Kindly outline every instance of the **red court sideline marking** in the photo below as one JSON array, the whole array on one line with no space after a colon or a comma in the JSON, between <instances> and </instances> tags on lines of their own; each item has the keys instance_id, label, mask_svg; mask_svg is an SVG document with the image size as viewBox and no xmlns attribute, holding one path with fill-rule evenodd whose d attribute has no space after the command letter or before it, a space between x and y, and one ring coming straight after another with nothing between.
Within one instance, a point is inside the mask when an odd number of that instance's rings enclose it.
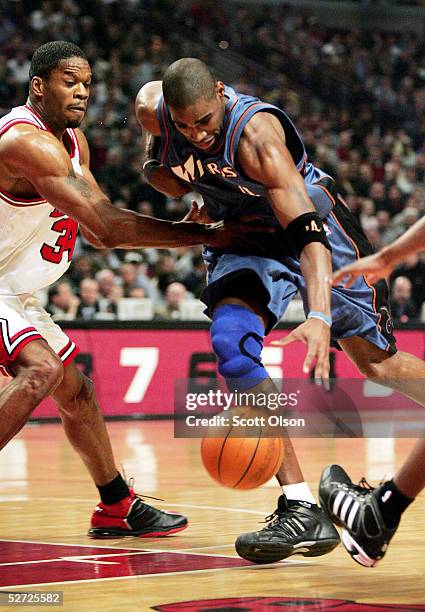
<instances>
[{"instance_id":1,"label":"red court sideline marking","mask_svg":"<svg viewBox=\"0 0 425 612\"><path fill-rule=\"evenodd\" d=\"M165 551L161 552L141 550L101 547L0 540L0 587L7 587L77 581L84 581L154 575L252 566L251 564L241 559L216 555L205 555Z\"/></svg>"}]
</instances>

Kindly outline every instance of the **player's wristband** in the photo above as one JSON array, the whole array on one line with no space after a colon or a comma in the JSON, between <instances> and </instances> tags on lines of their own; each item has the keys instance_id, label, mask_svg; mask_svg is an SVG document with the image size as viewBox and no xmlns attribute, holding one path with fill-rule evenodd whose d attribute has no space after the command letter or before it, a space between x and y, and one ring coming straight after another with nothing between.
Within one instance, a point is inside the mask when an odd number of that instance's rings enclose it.
<instances>
[{"instance_id":1,"label":"player's wristband","mask_svg":"<svg viewBox=\"0 0 425 612\"><path fill-rule=\"evenodd\" d=\"M319 311L310 311L307 316L307 319L311 318L315 318L319 319L325 323L329 327L333 326L332 325L332 318Z\"/></svg>"}]
</instances>

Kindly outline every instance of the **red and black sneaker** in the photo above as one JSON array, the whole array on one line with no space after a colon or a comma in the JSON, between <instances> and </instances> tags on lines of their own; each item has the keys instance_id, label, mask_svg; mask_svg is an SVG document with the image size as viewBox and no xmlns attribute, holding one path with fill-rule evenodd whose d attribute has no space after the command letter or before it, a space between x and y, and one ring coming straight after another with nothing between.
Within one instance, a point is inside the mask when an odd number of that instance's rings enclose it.
<instances>
[{"instance_id":1,"label":"red and black sneaker","mask_svg":"<svg viewBox=\"0 0 425 612\"><path fill-rule=\"evenodd\" d=\"M87 534L93 538L114 538L127 536L150 537L160 537L170 535L183 530L189 525L186 517L177 513L160 510L147 504L130 488L130 495L119 502L115 504L108 505L101 502L96 506L91 518L91 527Z\"/></svg>"}]
</instances>

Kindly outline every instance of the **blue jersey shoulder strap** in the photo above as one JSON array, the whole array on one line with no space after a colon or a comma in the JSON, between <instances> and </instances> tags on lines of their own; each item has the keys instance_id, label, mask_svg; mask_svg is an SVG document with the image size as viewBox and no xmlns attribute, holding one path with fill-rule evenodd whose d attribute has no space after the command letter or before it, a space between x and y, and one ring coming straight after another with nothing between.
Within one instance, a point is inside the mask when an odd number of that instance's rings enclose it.
<instances>
[{"instance_id":1,"label":"blue jersey shoulder strap","mask_svg":"<svg viewBox=\"0 0 425 612\"><path fill-rule=\"evenodd\" d=\"M286 140L286 144L290 152L297 169L301 172L305 164L307 157L304 145L300 136L294 125L285 112L273 105L265 102L255 97L242 94L236 94L232 88L226 86L226 96L230 99L225 109L229 114L229 123L227 127L224 156L226 160L230 165L234 166L236 153L243 130L253 115L259 112L266 112L271 113L279 119L285 132Z\"/></svg>"}]
</instances>

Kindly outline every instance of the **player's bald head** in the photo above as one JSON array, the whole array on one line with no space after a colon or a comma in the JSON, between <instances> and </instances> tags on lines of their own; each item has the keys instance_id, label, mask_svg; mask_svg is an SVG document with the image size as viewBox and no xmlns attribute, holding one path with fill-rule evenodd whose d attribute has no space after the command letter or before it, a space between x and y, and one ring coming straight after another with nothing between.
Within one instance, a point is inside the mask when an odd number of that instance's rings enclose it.
<instances>
[{"instance_id":1,"label":"player's bald head","mask_svg":"<svg viewBox=\"0 0 425 612\"><path fill-rule=\"evenodd\" d=\"M197 58L183 58L171 64L167 69L163 78L163 93L165 101L169 106L178 109L184 109L194 104L198 99L203 98L209 100L213 98L216 92L216 78L206 64Z\"/></svg>"}]
</instances>

